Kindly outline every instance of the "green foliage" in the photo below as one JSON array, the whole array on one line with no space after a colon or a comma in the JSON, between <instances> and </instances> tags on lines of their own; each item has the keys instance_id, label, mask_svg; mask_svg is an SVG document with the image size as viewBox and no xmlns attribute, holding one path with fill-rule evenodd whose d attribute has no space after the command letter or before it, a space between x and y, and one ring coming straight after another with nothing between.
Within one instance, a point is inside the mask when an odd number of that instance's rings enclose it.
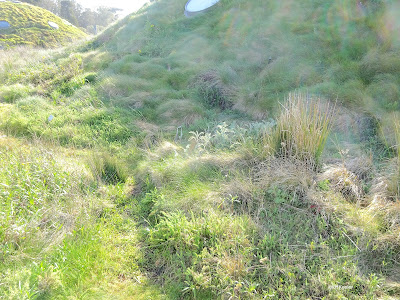
<instances>
[{"instance_id":1,"label":"green foliage","mask_svg":"<svg viewBox=\"0 0 400 300\"><path fill-rule=\"evenodd\" d=\"M129 111L125 121L121 122L121 112L118 111L110 112L103 108L94 107L93 104L98 105L94 100L90 98L71 103L69 106L62 105L56 110L48 101L41 97L36 96L20 100L17 103L10 111L1 112L0 128L5 131L16 135L33 138L37 137L63 145L72 145L78 147L90 147L101 144L105 146L125 144L132 136L132 130L127 125L129 118ZM54 119L48 122L48 117L53 114Z\"/></svg>"},{"instance_id":2,"label":"green foliage","mask_svg":"<svg viewBox=\"0 0 400 300\"><path fill-rule=\"evenodd\" d=\"M232 92L224 85L219 77L215 71L208 71L208 72L201 74L196 81L195 85L204 103L212 107L219 108L223 110L232 108L232 103L230 97Z\"/></svg>"},{"instance_id":3,"label":"green foliage","mask_svg":"<svg viewBox=\"0 0 400 300\"><path fill-rule=\"evenodd\" d=\"M0 87L0 102L10 103L14 103L19 99L26 97L31 94L35 92L35 89L30 86L27 86L19 84L18 84L13 85Z\"/></svg>"},{"instance_id":4,"label":"green foliage","mask_svg":"<svg viewBox=\"0 0 400 300\"><path fill-rule=\"evenodd\" d=\"M152 254L147 259L147 267L160 274L169 283L171 292L183 288L183 293L195 298L225 293L236 286L236 281L240 281L246 272L246 267L250 260L252 250L248 235L253 231L249 220L245 218L234 218L226 216L219 216L214 213L197 218L192 216L188 218L180 213L165 215L155 227L145 236L147 245L152 249Z\"/></svg>"},{"instance_id":5,"label":"green foliage","mask_svg":"<svg viewBox=\"0 0 400 300\"><path fill-rule=\"evenodd\" d=\"M399 158L386 155L385 165L359 164L342 157L343 168L327 177L320 173L322 163L339 162L336 152L322 155L330 128L338 135L338 147L349 147L352 155L365 158L377 140L393 124L385 124L387 112L398 110L398 50L385 19L396 11L390 2L365 1L361 4L308 0L286 4L281 1L222 0L209 12L191 19L183 17L181 0L161 0L126 18L71 54L72 49L47 51L21 48L0 52L0 258L0 294L10 298L173 299L313 299L373 299L399 293L388 290L386 279L397 280L399 255L398 231ZM331 110L320 101L302 94L291 94L277 121L264 121L274 116L281 100L295 89L316 93L342 104L334 123ZM345 197L354 184L357 195L351 202ZM22 43L22 37L10 33L9 38ZM359 187L370 186L359 197ZM40 32L31 35L36 41ZM382 176L374 176L377 168ZM374 113L359 113L360 109ZM15 135L20 142L8 137Z\"/></svg>"},{"instance_id":6,"label":"green foliage","mask_svg":"<svg viewBox=\"0 0 400 300\"><path fill-rule=\"evenodd\" d=\"M319 182L318 181L318 186L321 190L325 191L329 191L330 187L330 183L328 179L324 179L326 180L323 180Z\"/></svg>"},{"instance_id":7,"label":"green foliage","mask_svg":"<svg viewBox=\"0 0 400 300\"><path fill-rule=\"evenodd\" d=\"M3 217L0 223L0 235L1 245L0 255L2 259L7 261L18 254L26 246L29 250L30 243L40 236L41 232L41 221L49 217L49 211L42 211L42 206L47 206L50 210L68 199L71 193L69 179L69 174L58 171L54 161L51 157L51 154L41 153L34 153L30 154L24 149L21 151L8 151L3 146L0 153L2 168L1 166L0 176L2 183L0 190L2 200L0 206ZM55 220L52 226L62 226L63 222L59 222ZM42 229L51 229L45 222ZM34 249L41 246L43 244L37 244Z\"/></svg>"},{"instance_id":8,"label":"green foliage","mask_svg":"<svg viewBox=\"0 0 400 300\"><path fill-rule=\"evenodd\" d=\"M368 83L375 79L375 77L381 74L397 74L400 69L400 62L397 53L393 52L389 52L383 53L375 49L373 49L365 56L361 62L360 69L360 75L363 80Z\"/></svg>"},{"instance_id":9,"label":"green foliage","mask_svg":"<svg viewBox=\"0 0 400 300\"><path fill-rule=\"evenodd\" d=\"M400 92L398 86L398 77L388 74L382 74L374 77L373 83L372 81L367 90L373 99L378 103L385 109L389 111L394 111L399 110L400 106L399 97L400 99Z\"/></svg>"},{"instance_id":10,"label":"green foliage","mask_svg":"<svg viewBox=\"0 0 400 300\"><path fill-rule=\"evenodd\" d=\"M84 37L86 34L76 27L65 24L62 19L48 11L37 6L24 4L17 4L10 2L0 2L0 19L9 22L11 27L5 30L2 29L0 36L0 46L5 48L14 47L19 45L32 46L37 46L47 48L55 47L67 44L74 40ZM52 29L48 24L49 21L55 22L59 26L58 30Z\"/></svg>"},{"instance_id":11,"label":"green foliage","mask_svg":"<svg viewBox=\"0 0 400 300\"><path fill-rule=\"evenodd\" d=\"M68 231L73 231L74 225L71 219L79 216L80 212L66 214L78 198L85 195L79 184L83 177L78 180L70 179L73 175L61 169L52 152L31 149L12 140L6 143L0 139L0 178L2 183L0 187L1 202L0 209L2 216L0 220L0 259L2 263L0 268L1 278L0 293L12 299L32 299L38 296L50 296L54 292L60 293L65 282L61 277L61 266L56 264L56 268L50 264L45 268L40 262L44 255L48 255L53 252ZM30 259L26 260L27 255Z\"/></svg>"},{"instance_id":12,"label":"green foliage","mask_svg":"<svg viewBox=\"0 0 400 300\"><path fill-rule=\"evenodd\" d=\"M92 84L96 83L97 79L98 81L98 77L97 73L93 72L89 72L91 73L86 73L84 76L85 83L89 83Z\"/></svg>"},{"instance_id":13,"label":"green foliage","mask_svg":"<svg viewBox=\"0 0 400 300\"><path fill-rule=\"evenodd\" d=\"M101 179L104 183L109 184L116 184L125 182L127 178L127 172L125 167L114 157L108 154L102 154L100 155L93 156L89 163L91 167L94 177Z\"/></svg>"},{"instance_id":14,"label":"green foliage","mask_svg":"<svg viewBox=\"0 0 400 300\"><path fill-rule=\"evenodd\" d=\"M70 56L59 60L57 63L50 61L35 61L35 63L29 65L24 68L20 68L16 70L10 70L8 74L5 74L6 83L13 84L20 83L27 84L31 84L47 90L47 94L49 94L56 89L62 89L69 85L72 86L76 85L78 89L85 83L84 78L75 78L82 74L82 57L78 54L71 54Z\"/></svg>"},{"instance_id":15,"label":"green foliage","mask_svg":"<svg viewBox=\"0 0 400 300\"><path fill-rule=\"evenodd\" d=\"M204 153L218 151L218 150L239 149L246 146L251 147L257 148L257 145L262 138L271 131L274 125L274 121L267 122L252 122L240 124L234 122L229 125L224 122L215 126L216 127L210 129L209 132L190 132L191 136L189 139L190 144L186 147L187 153L197 152L198 153Z\"/></svg>"}]
</instances>

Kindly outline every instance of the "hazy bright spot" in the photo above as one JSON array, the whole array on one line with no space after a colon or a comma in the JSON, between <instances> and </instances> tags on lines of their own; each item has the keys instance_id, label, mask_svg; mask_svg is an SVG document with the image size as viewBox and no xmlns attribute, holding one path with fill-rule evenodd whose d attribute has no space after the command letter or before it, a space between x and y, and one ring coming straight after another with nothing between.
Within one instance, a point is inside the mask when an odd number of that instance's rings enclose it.
<instances>
[{"instance_id":1,"label":"hazy bright spot","mask_svg":"<svg viewBox=\"0 0 400 300\"><path fill-rule=\"evenodd\" d=\"M145 3L150 2L147 0L133 0L129 1L123 0L79 0L76 2L79 2L84 8L88 8L95 9L102 6L106 7L119 8L123 10L122 15L126 15L136 11L142 7Z\"/></svg>"},{"instance_id":2,"label":"hazy bright spot","mask_svg":"<svg viewBox=\"0 0 400 300\"><path fill-rule=\"evenodd\" d=\"M220 1L218 0L192 0L187 4L186 9L187 11L192 12L200 11L208 8Z\"/></svg>"}]
</instances>

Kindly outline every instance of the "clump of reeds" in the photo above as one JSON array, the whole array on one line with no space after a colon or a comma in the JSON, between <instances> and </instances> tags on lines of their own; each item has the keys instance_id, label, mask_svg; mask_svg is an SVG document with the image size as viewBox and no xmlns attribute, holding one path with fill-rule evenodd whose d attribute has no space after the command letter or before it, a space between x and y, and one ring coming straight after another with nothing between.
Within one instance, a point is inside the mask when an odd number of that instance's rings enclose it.
<instances>
[{"instance_id":1,"label":"clump of reeds","mask_svg":"<svg viewBox=\"0 0 400 300\"><path fill-rule=\"evenodd\" d=\"M268 148L274 155L287 158L296 159L304 162L314 169L320 166L320 159L328 137L331 128L332 110L328 104L323 105L320 98L314 98L306 94L296 93L290 93L278 119L276 128L272 134L268 136L266 142Z\"/></svg>"}]
</instances>

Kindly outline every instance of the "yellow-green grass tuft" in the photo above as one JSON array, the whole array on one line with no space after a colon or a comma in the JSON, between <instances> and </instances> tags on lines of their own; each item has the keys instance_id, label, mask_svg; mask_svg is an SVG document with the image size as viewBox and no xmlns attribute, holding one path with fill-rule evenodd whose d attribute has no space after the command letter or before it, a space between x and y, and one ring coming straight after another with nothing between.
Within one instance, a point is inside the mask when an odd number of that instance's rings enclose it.
<instances>
[{"instance_id":1,"label":"yellow-green grass tuft","mask_svg":"<svg viewBox=\"0 0 400 300\"><path fill-rule=\"evenodd\" d=\"M320 159L326 143L331 127L332 109L328 105L324 106L321 99L316 99L305 94L297 93L292 93L288 96L286 104L284 104L280 115L278 119L276 129L271 135L266 137L267 145L269 151L278 156L297 159L304 162L312 168L317 168L320 164Z\"/></svg>"}]
</instances>

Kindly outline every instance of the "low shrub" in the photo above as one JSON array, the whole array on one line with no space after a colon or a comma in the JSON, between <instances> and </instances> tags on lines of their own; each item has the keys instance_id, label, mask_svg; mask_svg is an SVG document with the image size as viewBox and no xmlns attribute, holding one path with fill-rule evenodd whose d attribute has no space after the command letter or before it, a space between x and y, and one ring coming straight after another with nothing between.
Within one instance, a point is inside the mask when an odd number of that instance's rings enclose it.
<instances>
[{"instance_id":1,"label":"low shrub","mask_svg":"<svg viewBox=\"0 0 400 300\"><path fill-rule=\"evenodd\" d=\"M195 83L199 94L205 103L206 104L212 107L217 107L223 110L231 108L233 104L231 100L232 91L223 83L216 71L212 70L199 75Z\"/></svg>"}]
</instances>

